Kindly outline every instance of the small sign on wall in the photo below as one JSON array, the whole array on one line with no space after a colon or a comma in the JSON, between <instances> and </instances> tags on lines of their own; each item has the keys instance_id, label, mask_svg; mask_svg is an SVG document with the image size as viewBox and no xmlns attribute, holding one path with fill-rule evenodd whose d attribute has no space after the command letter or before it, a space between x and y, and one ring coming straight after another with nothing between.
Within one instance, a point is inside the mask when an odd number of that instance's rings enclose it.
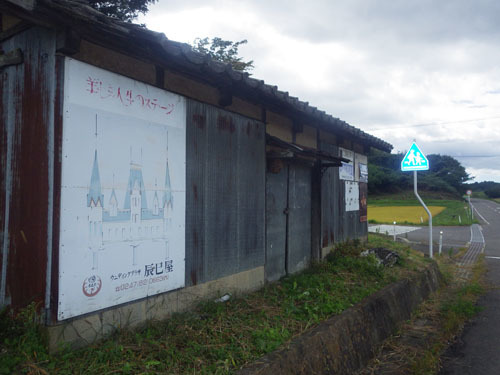
<instances>
[{"instance_id":1,"label":"small sign on wall","mask_svg":"<svg viewBox=\"0 0 500 375\"><path fill-rule=\"evenodd\" d=\"M342 162L342 166L340 167L339 168L339 178L342 180L354 181L354 152L350 150L339 148L340 152L340 156L343 158L351 160L348 164L347 162Z\"/></svg>"},{"instance_id":2,"label":"small sign on wall","mask_svg":"<svg viewBox=\"0 0 500 375\"><path fill-rule=\"evenodd\" d=\"M351 181L345 181L345 211L357 211L360 209L359 206L359 185L357 182Z\"/></svg>"},{"instance_id":3,"label":"small sign on wall","mask_svg":"<svg viewBox=\"0 0 500 375\"><path fill-rule=\"evenodd\" d=\"M359 163L359 182L367 183L368 181L368 168L367 164Z\"/></svg>"}]
</instances>

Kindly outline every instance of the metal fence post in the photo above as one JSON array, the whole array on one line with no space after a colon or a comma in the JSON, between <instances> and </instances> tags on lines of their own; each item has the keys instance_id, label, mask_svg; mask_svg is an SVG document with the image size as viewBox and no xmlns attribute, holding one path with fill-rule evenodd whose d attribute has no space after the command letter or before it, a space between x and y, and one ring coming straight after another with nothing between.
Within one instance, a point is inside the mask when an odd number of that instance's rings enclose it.
<instances>
[{"instance_id":1,"label":"metal fence post","mask_svg":"<svg viewBox=\"0 0 500 375\"><path fill-rule=\"evenodd\" d=\"M441 255L442 249L442 243L443 235L443 231L440 231L439 247L439 255Z\"/></svg>"},{"instance_id":2,"label":"metal fence post","mask_svg":"<svg viewBox=\"0 0 500 375\"><path fill-rule=\"evenodd\" d=\"M429 219L429 224L428 222L429 228L429 257L433 259L433 253L432 232L432 215L430 211L425 204L419 195L417 189L417 171L414 171L414 194L424 208L428 215Z\"/></svg>"}]
</instances>

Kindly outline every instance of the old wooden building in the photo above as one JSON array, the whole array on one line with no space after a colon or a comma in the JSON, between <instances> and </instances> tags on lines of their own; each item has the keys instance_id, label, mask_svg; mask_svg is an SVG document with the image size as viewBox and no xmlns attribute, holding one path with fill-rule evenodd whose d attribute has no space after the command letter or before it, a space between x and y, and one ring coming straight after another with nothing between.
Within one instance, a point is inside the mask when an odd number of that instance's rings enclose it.
<instances>
[{"instance_id":1,"label":"old wooden building","mask_svg":"<svg viewBox=\"0 0 500 375\"><path fill-rule=\"evenodd\" d=\"M96 339L118 327L133 326L149 319L158 319L191 306L201 298L256 289L287 274L300 271L332 249L335 243L366 236L367 154L371 147L390 152L392 146L266 83L193 51L190 46L167 39L164 35L106 17L76 0L5 0L0 3L1 22L0 47L1 128L0 133L0 306L22 307L34 300L41 305L53 344L63 340L79 346Z\"/></svg>"}]
</instances>

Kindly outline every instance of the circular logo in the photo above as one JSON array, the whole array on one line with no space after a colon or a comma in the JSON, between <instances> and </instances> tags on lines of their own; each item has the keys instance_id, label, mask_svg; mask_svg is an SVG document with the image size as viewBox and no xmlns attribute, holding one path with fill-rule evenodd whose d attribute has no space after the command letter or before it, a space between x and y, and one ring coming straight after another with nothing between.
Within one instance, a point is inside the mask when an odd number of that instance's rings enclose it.
<instances>
[{"instance_id":1,"label":"circular logo","mask_svg":"<svg viewBox=\"0 0 500 375\"><path fill-rule=\"evenodd\" d=\"M88 297L92 297L98 294L101 289L102 285L102 282L100 277L96 275L94 275L85 279L82 286L82 290L84 294Z\"/></svg>"}]
</instances>

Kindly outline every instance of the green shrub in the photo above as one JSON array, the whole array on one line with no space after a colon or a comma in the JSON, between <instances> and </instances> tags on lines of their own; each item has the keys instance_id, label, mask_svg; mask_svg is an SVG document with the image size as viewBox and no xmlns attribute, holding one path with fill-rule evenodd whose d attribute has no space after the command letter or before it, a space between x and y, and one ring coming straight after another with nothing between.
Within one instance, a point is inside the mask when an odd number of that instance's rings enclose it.
<instances>
[{"instance_id":1,"label":"green shrub","mask_svg":"<svg viewBox=\"0 0 500 375\"><path fill-rule=\"evenodd\" d=\"M3 350L0 351L0 374L11 374L19 371L23 363L44 361L48 359L48 354L46 348L46 339L44 331L41 326L36 304L32 303L17 313L7 308L3 309L0 313L0 340Z\"/></svg>"}]
</instances>

